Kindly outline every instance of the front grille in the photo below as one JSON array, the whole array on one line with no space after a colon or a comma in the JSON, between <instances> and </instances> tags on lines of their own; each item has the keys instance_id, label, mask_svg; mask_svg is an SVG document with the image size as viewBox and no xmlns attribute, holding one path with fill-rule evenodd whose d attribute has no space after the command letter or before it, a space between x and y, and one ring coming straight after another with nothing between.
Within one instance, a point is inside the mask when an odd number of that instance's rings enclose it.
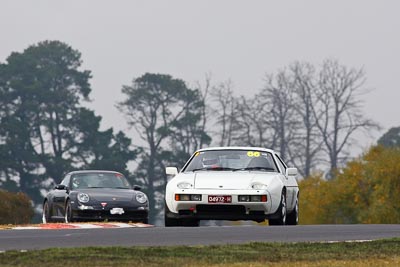
<instances>
[{"instance_id":1,"label":"front grille","mask_svg":"<svg viewBox=\"0 0 400 267\"><path fill-rule=\"evenodd\" d=\"M204 214L216 214L220 215L227 214L233 215L231 214L245 214L245 207L241 205L197 205L196 208L197 214L201 215Z\"/></svg>"}]
</instances>

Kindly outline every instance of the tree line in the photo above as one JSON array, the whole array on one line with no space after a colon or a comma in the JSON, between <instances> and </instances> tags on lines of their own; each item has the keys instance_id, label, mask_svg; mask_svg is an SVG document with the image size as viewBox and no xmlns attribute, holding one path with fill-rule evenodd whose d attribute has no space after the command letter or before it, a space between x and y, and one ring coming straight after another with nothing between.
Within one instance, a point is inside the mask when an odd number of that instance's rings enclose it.
<instances>
[{"instance_id":1,"label":"tree line","mask_svg":"<svg viewBox=\"0 0 400 267\"><path fill-rule=\"evenodd\" d=\"M231 82L214 83L210 75L206 75L203 81L190 86L183 80L166 74L148 73L133 79L131 84L123 86L121 90L124 98L117 106L124 115L127 122L136 132L136 136L127 136L123 131L116 132L112 129L100 130L101 117L84 105L90 100L90 71L81 69L81 53L61 41L45 41L28 47L22 52L13 52L0 67L0 188L10 191L27 193L36 205L40 205L45 191L55 183L59 183L66 172L79 169L108 169L123 172L133 183L142 185L150 200L152 222L162 211L164 188L168 178L164 170L167 165L182 167L184 163L196 149L212 145L227 146L239 145L267 147L277 150L286 161L297 167L304 178L317 171L324 171L327 178L333 178L336 170L345 163L356 132L362 130L368 131L379 126L365 116L360 96L365 92L365 73L362 69L350 68L340 64L337 60L328 59L318 66L305 62L296 62L275 73L266 75L263 88L253 95L236 96ZM130 171L127 166L130 161L137 161L136 169Z\"/></svg>"}]
</instances>

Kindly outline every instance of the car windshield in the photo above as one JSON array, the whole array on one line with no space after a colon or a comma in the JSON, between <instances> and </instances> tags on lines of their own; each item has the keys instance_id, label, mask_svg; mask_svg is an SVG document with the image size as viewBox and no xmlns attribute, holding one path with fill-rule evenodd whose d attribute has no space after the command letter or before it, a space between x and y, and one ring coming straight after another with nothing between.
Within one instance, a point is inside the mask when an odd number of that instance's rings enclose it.
<instances>
[{"instance_id":1,"label":"car windshield","mask_svg":"<svg viewBox=\"0 0 400 267\"><path fill-rule=\"evenodd\" d=\"M184 170L184 172L192 172L204 170L209 171L232 171L251 170L275 172L278 170L270 152L251 150L209 150L205 151L196 152Z\"/></svg>"},{"instance_id":2,"label":"car windshield","mask_svg":"<svg viewBox=\"0 0 400 267\"><path fill-rule=\"evenodd\" d=\"M131 186L126 178L122 174L118 173L103 173L98 172L94 173L84 173L74 174L71 178L71 185L72 189L95 188L111 188L130 189Z\"/></svg>"}]
</instances>

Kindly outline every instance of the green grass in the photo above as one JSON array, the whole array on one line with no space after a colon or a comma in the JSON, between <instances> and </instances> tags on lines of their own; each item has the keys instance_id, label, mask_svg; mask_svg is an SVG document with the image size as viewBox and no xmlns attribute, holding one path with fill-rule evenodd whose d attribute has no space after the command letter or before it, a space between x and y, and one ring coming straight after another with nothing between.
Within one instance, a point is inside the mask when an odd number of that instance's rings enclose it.
<instances>
[{"instance_id":1,"label":"green grass","mask_svg":"<svg viewBox=\"0 0 400 267\"><path fill-rule=\"evenodd\" d=\"M23 252L15 251L9 251L0 254L0 266L7 266L103 266L225 266L337 266L400 266L400 238L361 243L296 243L292 244L282 243L252 243L240 245L188 246L160 247L98 247L76 248L58 248Z\"/></svg>"}]
</instances>

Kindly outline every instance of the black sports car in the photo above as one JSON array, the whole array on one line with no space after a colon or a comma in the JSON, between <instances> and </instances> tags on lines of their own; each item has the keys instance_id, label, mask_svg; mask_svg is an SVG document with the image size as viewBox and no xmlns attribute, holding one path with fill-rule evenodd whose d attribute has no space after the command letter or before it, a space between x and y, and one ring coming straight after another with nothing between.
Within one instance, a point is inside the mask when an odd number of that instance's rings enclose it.
<instances>
[{"instance_id":1,"label":"black sports car","mask_svg":"<svg viewBox=\"0 0 400 267\"><path fill-rule=\"evenodd\" d=\"M148 209L149 209L147 196L141 191L139 186L132 187L128 181L121 173L110 171L105 171L89 170L87 171L76 171L68 173L64 178L61 183L55 186L46 196L43 203L43 214L42 219L44 223L55 221L62 221L66 222L98 220L132 221L148 223Z\"/></svg>"}]
</instances>

